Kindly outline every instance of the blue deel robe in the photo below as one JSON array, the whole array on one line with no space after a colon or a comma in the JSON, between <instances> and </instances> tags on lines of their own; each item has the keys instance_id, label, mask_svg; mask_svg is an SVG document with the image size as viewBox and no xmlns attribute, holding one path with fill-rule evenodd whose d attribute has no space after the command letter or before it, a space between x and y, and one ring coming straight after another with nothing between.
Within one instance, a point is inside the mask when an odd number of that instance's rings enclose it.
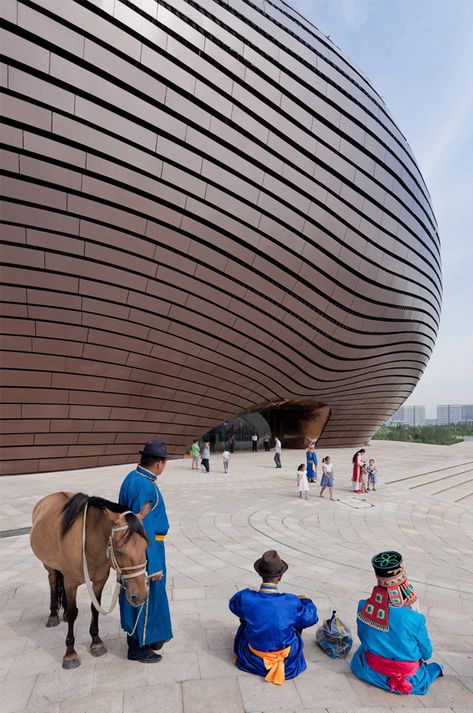
<instances>
[{"instance_id":1,"label":"blue deel robe","mask_svg":"<svg viewBox=\"0 0 473 713\"><path fill-rule=\"evenodd\" d=\"M365 651L388 659L402 661L417 661L421 659L426 660L432 656L432 647L427 630L425 617L420 613L405 607L395 608L390 606L389 613L389 631L381 631L357 619L357 630L361 645L353 656L351 663L351 669L357 677L369 683L389 691L388 677L372 670L368 665L364 655ZM413 686L411 694L426 694L430 685L440 674L443 668L437 663L423 663L415 675L406 678ZM363 607L366 600L360 600L358 606L358 613Z\"/></svg>"},{"instance_id":2,"label":"blue deel robe","mask_svg":"<svg viewBox=\"0 0 473 713\"><path fill-rule=\"evenodd\" d=\"M140 646L160 641L168 641L173 637L166 588L166 569L164 541L156 541L156 535L166 535L169 527L164 501L156 482L156 476L139 465L128 474L122 484L119 495L119 503L135 513L139 512L146 502L151 500L153 504L150 511L142 523L150 543L147 549L147 572L150 577L159 571L163 571L163 579L159 581L149 582L149 596L142 609L133 607L127 601L123 589L119 597L122 627L128 634L132 634L138 615L139 620L132 637L138 639Z\"/></svg>"},{"instance_id":3,"label":"blue deel robe","mask_svg":"<svg viewBox=\"0 0 473 713\"><path fill-rule=\"evenodd\" d=\"M286 679L292 679L307 668L303 652L304 644L301 635L302 629L312 626L318 622L317 608L309 598L299 599L295 594L285 593L266 593L246 589L236 593L229 602L229 609L239 618L241 622L234 641L234 651L237 657L236 664L239 669L264 677L268 673L261 658L252 653L248 646L248 642L256 650L265 652L278 651L291 645L291 650L284 662Z\"/></svg>"},{"instance_id":4,"label":"blue deel robe","mask_svg":"<svg viewBox=\"0 0 473 713\"><path fill-rule=\"evenodd\" d=\"M315 479L317 476L317 468L318 462L316 453L313 450L310 454L308 450L306 453L306 465L307 475L308 479Z\"/></svg>"}]
</instances>

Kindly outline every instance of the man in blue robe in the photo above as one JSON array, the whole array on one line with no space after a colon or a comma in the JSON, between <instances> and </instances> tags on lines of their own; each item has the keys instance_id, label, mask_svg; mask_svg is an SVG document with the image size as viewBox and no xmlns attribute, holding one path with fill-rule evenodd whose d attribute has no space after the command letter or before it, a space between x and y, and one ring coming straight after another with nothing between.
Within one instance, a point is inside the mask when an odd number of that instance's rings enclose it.
<instances>
[{"instance_id":1,"label":"man in blue robe","mask_svg":"<svg viewBox=\"0 0 473 713\"><path fill-rule=\"evenodd\" d=\"M380 553L371 559L378 581L369 599L360 601L358 605L357 626L358 634L361 644L352 659L351 666L353 673L362 680L389 691L400 694L426 694L433 680L443 675L441 666L436 663L425 663L432 656L432 647L427 630L425 617L418 611L417 597L402 565L402 556L396 552L391 551Z\"/></svg>"},{"instance_id":2,"label":"man in blue robe","mask_svg":"<svg viewBox=\"0 0 473 713\"><path fill-rule=\"evenodd\" d=\"M149 596L142 607L134 607L129 604L123 591L120 592L121 627L128 633L128 659L146 663L159 662L162 657L155 652L173 637L166 588L166 569L164 540L169 528L169 524L163 499L156 482L158 476L163 472L167 457L166 444L160 441L150 441L145 444L139 465L125 477L119 493L119 503L135 513L139 511L146 502L152 501L151 510L142 522L149 541L147 552L147 570L149 578Z\"/></svg>"},{"instance_id":3,"label":"man in blue robe","mask_svg":"<svg viewBox=\"0 0 473 713\"><path fill-rule=\"evenodd\" d=\"M275 684L283 684L285 679L292 679L307 668L303 653L304 644L301 635L301 630L317 623L318 619L316 607L308 597L285 593L279 593L277 588L282 576L288 567L275 550L265 552L254 564L254 568L263 580L259 590L247 589L237 592L230 601L229 608L240 620L240 626L235 637L234 648L237 668L258 675Z\"/></svg>"}]
</instances>

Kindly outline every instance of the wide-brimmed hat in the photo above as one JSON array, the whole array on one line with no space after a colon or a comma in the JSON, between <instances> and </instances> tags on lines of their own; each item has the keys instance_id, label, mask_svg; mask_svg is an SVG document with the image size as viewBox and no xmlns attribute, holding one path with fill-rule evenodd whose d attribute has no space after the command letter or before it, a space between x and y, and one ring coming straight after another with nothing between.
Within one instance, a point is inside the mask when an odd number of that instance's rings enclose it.
<instances>
[{"instance_id":1,"label":"wide-brimmed hat","mask_svg":"<svg viewBox=\"0 0 473 713\"><path fill-rule=\"evenodd\" d=\"M262 557L255 561L254 566L255 571L262 577L268 576L269 577L274 577L282 575L283 573L287 571L288 567L287 563L280 558L276 550L265 551Z\"/></svg>"},{"instance_id":2,"label":"wide-brimmed hat","mask_svg":"<svg viewBox=\"0 0 473 713\"><path fill-rule=\"evenodd\" d=\"M146 442L143 449L138 452L145 456L149 456L157 458L167 459L167 446L163 441L155 440L150 441Z\"/></svg>"}]
</instances>

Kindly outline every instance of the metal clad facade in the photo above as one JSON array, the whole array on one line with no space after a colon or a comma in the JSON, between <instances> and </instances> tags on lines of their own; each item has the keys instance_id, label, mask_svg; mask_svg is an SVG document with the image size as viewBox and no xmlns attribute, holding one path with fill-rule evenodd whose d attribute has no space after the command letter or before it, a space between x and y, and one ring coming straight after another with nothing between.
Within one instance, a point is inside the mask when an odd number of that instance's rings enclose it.
<instances>
[{"instance_id":1,"label":"metal clad facade","mask_svg":"<svg viewBox=\"0 0 473 713\"><path fill-rule=\"evenodd\" d=\"M135 461L139 444L153 436L166 438L172 455L181 455L191 439L235 415L298 402L328 405L330 413L320 445L362 445L411 393L428 361L435 341L441 308L440 245L429 196L410 149L378 94L332 43L281 0L162 0L29 1L3 0L2 83L2 314L2 444L4 473L56 470Z\"/></svg>"}]
</instances>

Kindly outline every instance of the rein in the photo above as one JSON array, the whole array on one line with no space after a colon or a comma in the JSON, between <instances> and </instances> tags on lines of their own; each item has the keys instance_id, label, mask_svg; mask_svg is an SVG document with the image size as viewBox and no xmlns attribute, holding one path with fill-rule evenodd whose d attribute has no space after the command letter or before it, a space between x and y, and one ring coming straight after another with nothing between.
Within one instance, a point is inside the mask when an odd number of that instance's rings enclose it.
<instances>
[{"instance_id":1,"label":"rein","mask_svg":"<svg viewBox=\"0 0 473 713\"><path fill-rule=\"evenodd\" d=\"M112 528L106 552L107 558L110 559L112 568L116 571L117 579L109 610L103 609L95 594L90 577L86 557L86 520L88 503L86 503L83 516L82 539L83 571L84 579L92 602L97 611L103 615L108 615L112 612L116 605L120 589L124 588L124 580L130 579L146 573L146 562L136 566L120 567L116 558L113 535L116 532L128 529L128 525L124 525ZM140 570L127 574L123 574L123 570ZM137 622L143 606L142 604L137 618ZM131 513L127 511L121 514Z\"/></svg>"}]
</instances>

